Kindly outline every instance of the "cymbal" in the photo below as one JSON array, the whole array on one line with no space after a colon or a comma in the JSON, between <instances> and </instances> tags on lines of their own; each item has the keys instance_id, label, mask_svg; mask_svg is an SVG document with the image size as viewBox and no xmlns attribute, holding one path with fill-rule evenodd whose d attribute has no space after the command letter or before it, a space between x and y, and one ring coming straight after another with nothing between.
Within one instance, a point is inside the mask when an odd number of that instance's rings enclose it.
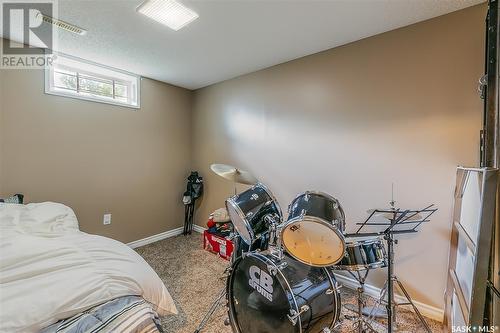
<instances>
[{"instance_id":1,"label":"cymbal","mask_svg":"<svg viewBox=\"0 0 500 333\"><path fill-rule=\"evenodd\" d=\"M391 220L394 218L394 214L389 212L377 212L372 215L374 216L383 218L387 220ZM405 216L404 221L410 222L413 221L419 221L423 218L422 217L419 213L410 213L406 218ZM370 209L366 211L368 214L372 214L375 210L383 210L387 211L387 209ZM402 213L401 212L400 210L397 214L398 214Z\"/></svg>"},{"instance_id":2,"label":"cymbal","mask_svg":"<svg viewBox=\"0 0 500 333\"><path fill-rule=\"evenodd\" d=\"M236 183L250 185L254 185L258 183L258 179L248 172L229 165L223 164L212 164L210 167L213 172L222 177L228 180L232 181Z\"/></svg>"}]
</instances>

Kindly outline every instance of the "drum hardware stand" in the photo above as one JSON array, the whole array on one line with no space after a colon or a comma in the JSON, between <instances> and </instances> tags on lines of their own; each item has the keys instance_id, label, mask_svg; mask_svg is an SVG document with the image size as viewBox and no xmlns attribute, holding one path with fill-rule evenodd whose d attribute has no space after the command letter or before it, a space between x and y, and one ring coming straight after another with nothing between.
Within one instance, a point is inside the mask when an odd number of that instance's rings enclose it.
<instances>
[{"instance_id":1,"label":"drum hardware stand","mask_svg":"<svg viewBox=\"0 0 500 333\"><path fill-rule=\"evenodd\" d=\"M209 319L221 305L226 297L226 290L224 286L223 288L219 293L217 297L210 307L209 309L198 326L194 332L195 333L200 333L204 326L205 326Z\"/></svg>"},{"instance_id":2,"label":"drum hardware stand","mask_svg":"<svg viewBox=\"0 0 500 333\"><path fill-rule=\"evenodd\" d=\"M219 293L207 311L207 312L199 324L194 333L200 333L203 328L207 323L210 318L220 306L222 306L227 294L225 285ZM230 260L230 265L226 267L221 278L219 279L227 279L229 276L236 258L235 257L235 252L234 248ZM229 240L237 239L238 235L232 233L229 237ZM226 326L230 324L226 319L224 323Z\"/></svg>"},{"instance_id":3,"label":"drum hardware stand","mask_svg":"<svg viewBox=\"0 0 500 333\"><path fill-rule=\"evenodd\" d=\"M357 275L350 271L346 271L359 283L359 287L357 289L357 309L353 309L346 307L349 310L358 314L355 316L346 316L346 318L351 319L355 319L355 324L358 333L372 332L375 333L377 332L372 326L370 322L373 321L372 318L364 319L363 313L363 309L366 304L363 296L365 291L365 282L369 272L368 268L363 275L360 271L356 271Z\"/></svg>"},{"instance_id":4,"label":"drum hardware stand","mask_svg":"<svg viewBox=\"0 0 500 333\"><path fill-rule=\"evenodd\" d=\"M200 333L207 323L210 318L221 305L222 307L227 295L226 287L223 287L207 311L207 312L199 324L194 333ZM264 218L270 227L271 233L270 243L275 247L275 257L282 259L284 257L279 238L277 234L279 226L276 220L276 216L267 215ZM234 250L230 259L230 264L224 271L221 279L228 278L232 269L232 267L236 260L236 250ZM304 312L309 310L309 306L304 305L299 313L290 313L287 318L295 325L298 317ZM232 233L229 238L230 241L239 237L237 233ZM230 325L228 318L223 322L226 326ZM268 269L271 275L275 269L275 267L269 268ZM244 259L247 252L242 251L241 256ZM286 265L286 262L277 268L283 269ZM273 275L277 274L276 270Z\"/></svg>"},{"instance_id":5,"label":"drum hardware stand","mask_svg":"<svg viewBox=\"0 0 500 333\"><path fill-rule=\"evenodd\" d=\"M387 265L387 280L381 293L380 298L377 302L375 307L370 310L365 309L365 313L368 310L372 318L381 314L375 313L375 309L382 304L386 304L387 330L388 333L392 333L396 325L396 306L411 305L426 332L432 333L427 323L401 282L394 273L394 259L395 255L394 246L398 241L394 239L394 235L401 234L418 233L417 229L421 224L430 222L429 217L437 211L433 204L419 210L404 210L396 209L394 198L390 203L391 208L386 210L382 209L376 209L372 211L364 222L358 223L359 227L355 233L344 235L348 237L383 236L387 243L388 260ZM395 283L403 293L408 302L397 304L395 300L394 288ZM385 225L386 229L380 232L361 232L362 229L370 226L373 227ZM374 217L383 217L387 222L378 222L374 221ZM387 295L387 301L383 300ZM395 227L402 227L397 229Z\"/></svg>"},{"instance_id":6,"label":"drum hardware stand","mask_svg":"<svg viewBox=\"0 0 500 333\"><path fill-rule=\"evenodd\" d=\"M284 257L284 253L282 249L281 239L279 236L281 232L281 221L278 216L266 215L264 219L269 225L269 253L279 260L282 260Z\"/></svg>"}]
</instances>

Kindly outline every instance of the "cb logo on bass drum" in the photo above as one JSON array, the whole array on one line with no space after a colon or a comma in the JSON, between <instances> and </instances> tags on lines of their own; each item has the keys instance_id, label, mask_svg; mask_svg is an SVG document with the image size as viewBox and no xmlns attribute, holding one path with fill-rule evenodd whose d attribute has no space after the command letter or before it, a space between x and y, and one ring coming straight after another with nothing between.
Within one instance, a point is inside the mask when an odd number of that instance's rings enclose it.
<instances>
[{"instance_id":1,"label":"cb logo on bass drum","mask_svg":"<svg viewBox=\"0 0 500 333\"><path fill-rule=\"evenodd\" d=\"M273 284L273 279L268 273L256 266L251 266L249 269L249 275L250 277L249 282L249 286L256 290L260 294L267 299L272 302Z\"/></svg>"}]
</instances>

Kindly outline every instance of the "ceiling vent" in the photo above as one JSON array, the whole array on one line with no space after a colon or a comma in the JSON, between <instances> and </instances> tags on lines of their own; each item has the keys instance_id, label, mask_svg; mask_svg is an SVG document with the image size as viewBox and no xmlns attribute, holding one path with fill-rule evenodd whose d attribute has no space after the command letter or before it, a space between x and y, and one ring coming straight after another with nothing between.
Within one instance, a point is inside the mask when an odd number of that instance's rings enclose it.
<instances>
[{"instance_id":1,"label":"ceiling vent","mask_svg":"<svg viewBox=\"0 0 500 333\"><path fill-rule=\"evenodd\" d=\"M42 21L55 26L63 30L65 30L72 33L77 34L82 36L86 34L87 32L86 30L71 24L40 13L37 14L42 16Z\"/></svg>"}]
</instances>

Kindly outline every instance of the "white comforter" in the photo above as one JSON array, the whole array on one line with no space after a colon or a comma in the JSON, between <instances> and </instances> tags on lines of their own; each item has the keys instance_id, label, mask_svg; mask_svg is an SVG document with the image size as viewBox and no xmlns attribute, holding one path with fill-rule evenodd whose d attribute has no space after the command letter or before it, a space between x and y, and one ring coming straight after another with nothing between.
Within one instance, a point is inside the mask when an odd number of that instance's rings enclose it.
<instances>
[{"instance_id":1,"label":"white comforter","mask_svg":"<svg viewBox=\"0 0 500 333\"><path fill-rule=\"evenodd\" d=\"M0 204L0 332L34 332L57 321L74 315L109 300L126 295L139 295L152 304L160 316L177 311L172 299L161 280L149 265L134 251L122 243L103 237L79 232L77 219L72 209L61 204L50 203L24 205Z\"/></svg>"}]
</instances>

